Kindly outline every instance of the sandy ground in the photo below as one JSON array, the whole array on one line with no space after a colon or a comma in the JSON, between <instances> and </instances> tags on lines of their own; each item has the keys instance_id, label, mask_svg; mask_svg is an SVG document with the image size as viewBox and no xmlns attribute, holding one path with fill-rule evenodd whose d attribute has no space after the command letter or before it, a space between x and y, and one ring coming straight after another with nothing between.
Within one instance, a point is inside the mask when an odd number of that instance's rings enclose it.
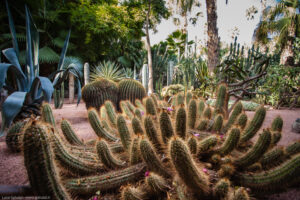
<instances>
[{"instance_id":1,"label":"sandy ground","mask_svg":"<svg viewBox=\"0 0 300 200\"><path fill-rule=\"evenodd\" d=\"M20 154L10 153L6 146L4 136L0 140L0 184L7 185L21 185L28 184L28 179L27 174L24 167L22 155ZM84 103L79 104L78 108L75 104L69 104L65 103L62 109L53 110L56 120L57 126L60 127L60 122L62 118L68 119L71 123L73 128L78 135L81 139L86 140L92 139L96 137L92 129L88 123L87 116L86 108ZM279 144L284 146L294 141L300 140L300 134L293 133L291 130L291 125L296 119L300 117L300 108L295 110L271 110L267 111L265 122L262 128L269 127L272 121L275 117L279 115L283 118L284 122L283 131L283 136ZM300 200L300 188L297 189L291 189L287 192L271 196L269 199L279 199ZM255 112L246 112L250 120L253 116Z\"/></svg>"}]
</instances>

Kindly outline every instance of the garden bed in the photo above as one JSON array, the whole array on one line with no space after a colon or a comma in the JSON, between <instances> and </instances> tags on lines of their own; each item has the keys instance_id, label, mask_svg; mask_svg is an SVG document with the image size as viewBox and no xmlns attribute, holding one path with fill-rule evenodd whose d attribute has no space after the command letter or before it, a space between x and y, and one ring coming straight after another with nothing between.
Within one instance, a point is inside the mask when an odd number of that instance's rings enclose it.
<instances>
[{"instance_id":1,"label":"garden bed","mask_svg":"<svg viewBox=\"0 0 300 200\"><path fill-rule=\"evenodd\" d=\"M4 136L0 140L0 185L24 185L29 183L25 168L23 163L23 159L21 154L10 153L6 146ZM74 130L82 140L88 140L96 138L96 136L93 131L88 122L86 109L84 104L82 102L78 107L74 104L65 104L63 109L53 110L56 120L57 126L60 127L60 122L62 118L68 119L71 123ZM283 129L282 134L282 138L279 144L285 146L290 143L294 141L300 140L300 134L293 133L291 130L291 126L295 119L299 118L300 109L294 110L268 110L262 129L269 127L272 121L276 116L280 115L284 121ZM295 199L299 199L300 193L300 188L296 189L290 189L286 192L279 194L273 195L268 199L287 199L291 200ZM255 112L252 111L246 111L247 114L251 119Z\"/></svg>"}]
</instances>

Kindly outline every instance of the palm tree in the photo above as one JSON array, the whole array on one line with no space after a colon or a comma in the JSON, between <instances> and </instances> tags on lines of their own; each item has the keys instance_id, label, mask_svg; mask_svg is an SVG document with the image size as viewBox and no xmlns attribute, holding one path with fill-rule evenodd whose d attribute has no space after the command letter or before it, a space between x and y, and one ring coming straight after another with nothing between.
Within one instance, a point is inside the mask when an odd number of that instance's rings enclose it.
<instances>
[{"instance_id":1,"label":"palm tree","mask_svg":"<svg viewBox=\"0 0 300 200\"><path fill-rule=\"evenodd\" d=\"M293 44L295 40L296 36L299 36L300 30L300 13L299 15L300 4L299 0L281 0L274 6L270 8L265 9L263 15L263 19L258 25L255 31L255 38L259 43L266 44L270 43L269 35L273 33L275 39L278 46L281 50L280 64L284 64L293 65L293 59L294 55Z\"/></svg>"},{"instance_id":2,"label":"palm tree","mask_svg":"<svg viewBox=\"0 0 300 200\"><path fill-rule=\"evenodd\" d=\"M206 0L207 21L207 30L208 38L207 45L208 53L207 51L208 59L208 67L210 71L213 71L215 68L219 63L219 40L217 24L217 15L216 0Z\"/></svg>"},{"instance_id":3,"label":"palm tree","mask_svg":"<svg viewBox=\"0 0 300 200\"><path fill-rule=\"evenodd\" d=\"M178 14L182 17L183 17L184 21L182 31L182 33L186 35L185 44L185 56L187 53L188 33L187 29L188 25L188 14L192 12L192 9L194 6L199 7L201 5L199 0L170 0L171 3L176 4L176 10ZM190 19L195 25L198 16L202 13L198 12L196 18L192 18ZM177 22L180 20L175 18L174 20Z\"/></svg>"}]
</instances>

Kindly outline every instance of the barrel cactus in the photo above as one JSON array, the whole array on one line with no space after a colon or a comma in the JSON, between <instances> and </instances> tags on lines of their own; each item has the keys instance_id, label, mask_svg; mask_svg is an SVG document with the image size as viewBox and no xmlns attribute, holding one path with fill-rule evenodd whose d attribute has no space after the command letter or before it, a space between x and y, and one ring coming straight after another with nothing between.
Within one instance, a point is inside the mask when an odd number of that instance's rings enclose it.
<instances>
[{"instance_id":1,"label":"barrel cactus","mask_svg":"<svg viewBox=\"0 0 300 200\"><path fill-rule=\"evenodd\" d=\"M129 100L133 103L135 103L135 100L138 99L143 99L146 95L146 91L142 84L139 82L133 79L123 79L118 83L120 93L119 94L119 100Z\"/></svg>"},{"instance_id":2,"label":"barrel cactus","mask_svg":"<svg viewBox=\"0 0 300 200\"><path fill-rule=\"evenodd\" d=\"M88 108L93 107L99 110L102 105L103 105L105 101L109 100L116 106L118 105L118 101L119 89L117 83L114 82L110 80L104 78L100 78L86 85L82 88L82 97L86 105L87 110Z\"/></svg>"}]
</instances>

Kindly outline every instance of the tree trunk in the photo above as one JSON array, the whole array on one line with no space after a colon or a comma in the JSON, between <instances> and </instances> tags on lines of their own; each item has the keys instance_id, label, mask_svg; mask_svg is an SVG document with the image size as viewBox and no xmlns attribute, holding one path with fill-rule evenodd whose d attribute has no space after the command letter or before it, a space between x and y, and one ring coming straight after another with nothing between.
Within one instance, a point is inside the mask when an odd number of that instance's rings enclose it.
<instances>
[{"instance_id":1,"label":"tree trunk","mask_svg":"<svg viewBox=\"0 0 300 200\"><path fill-rule=\"evenodd\" d=\"M69 103L73 103L74 99L74 75L71 73L69 73Z\"/></svg>"},{"instance_id":2,"label":"tree trunk","mask_svg":"<svg viewBox=\"0 0 300 200\"><path fill-rule=\"evenodd\" d=\"M153 76L152 59L151 46L149 32L149 26L150 22L149 21L151 9L151 0L149 0L148 3L148 9L146 17L146 28L145 26L146 33L146 41L147 45L148 59L149 75L148 90L148 94L152 94L154 92L153 87Z\"/></svg>"},{"instance_id":3,"label":"tree trunk","mask_svg":"<svg viewBox=\"0 0 300 200\"><path fill-rule=\"evenodd\" d=\"M289 65L293 66L294 64L294 55L293 46L294 40L296 36L295 24L292 21L292 23L288 28L288 37L287 42L284 47L281 53L280 58L280 64L285 65Z\"/></svg>"},{"instance_id":4,"label":"tree trunk","mask_svg":"<svg viewBox=\"0 0 300 200\"><path fill-rule=\"evenodd\" d=\"M207 43L208 55L208 67L210 71L213 71L215 68L219 63L219 41L217 23L217 15L216 0L206 0L207 21L208 26L207 29L208 39Z\"/></svg>"},{"instance_id":5,"label":"tree trunk","mask_svg":"<svg viewBox=\"0 0 300 200\"><path fill-rule=\"evenodd\" d=\"M188 32L187 28L188 24L187 13L185 13L184 16L184 20L183 33L186 34L185 44L185 48L184 57L187 58L188 54L188 44L187 46L188 40Z\"/></svg>"},{"instance_id":6,"label":"tree trunk","mask_svg":"<svg viewBox=\"0 0 300 200\"><path fill-rule=\"evenodd\" d=\"M86 63L84 65L84 85L85 85L89 83L89 73L90 75L89 65L90 64Z\"/></svg>"}]
</instances>

